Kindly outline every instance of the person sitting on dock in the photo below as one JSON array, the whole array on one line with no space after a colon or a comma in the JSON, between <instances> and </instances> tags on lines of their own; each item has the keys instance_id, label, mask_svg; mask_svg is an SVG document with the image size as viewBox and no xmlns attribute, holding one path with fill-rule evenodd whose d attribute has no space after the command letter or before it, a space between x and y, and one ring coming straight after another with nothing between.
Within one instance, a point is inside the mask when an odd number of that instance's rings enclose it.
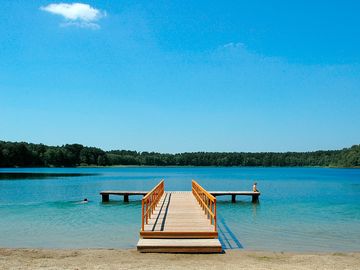
<instances>
[{"instance_id":1,"label":"person sitting on dock","mask_svg":"<svg viewBox=\"0 0 360 270\"><path fill-rule=\"evenodd\" d=\"M254 182L253 187L253 192L259 192L259 190L257 188L257 182Z\"/></svg>"}]
</instances>

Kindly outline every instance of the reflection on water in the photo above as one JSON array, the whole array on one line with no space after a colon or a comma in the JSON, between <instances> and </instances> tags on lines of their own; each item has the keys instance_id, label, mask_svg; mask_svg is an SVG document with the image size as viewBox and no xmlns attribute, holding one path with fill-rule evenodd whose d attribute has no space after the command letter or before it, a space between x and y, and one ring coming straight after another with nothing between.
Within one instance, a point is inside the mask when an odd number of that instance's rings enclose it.
<instances>
[{"instance_id":1,"label":"reflection on water","mask_svg":"<svg viewBox=\"0 0 360 270\"><path fill-rule=\"evenodd\" d=\"M252 210L253 216L252 214L254 220L256 217L257 206L258 208L260 204L260 201L255 202L257 203L252 203Z\"/></svg>"},{"instance_id":2,"label":"reflection on water","mask_svg":"<svg viewBox=\"0 0 360 270\"><path fill-rule=\"evenodd\" d=\"M103 190L150 190L160 179L165 178L165 190L191 190L191 179L196 179L207 190L251 190L253 180L257 179L258 185L262 192L259 204L253 204L249 196L237 196L237 203L231 203L231 196L217 197L218 228L221 241L225 249L240 248L256 250L321 251L360 251L360 170L304 168L153 168L82 168L0 169L0 191L0 246L9 247L105 248L126 247L135 247L138 239L141 222L141 196L130 196L130 203L123 203L123 196L110 196L110 202L102 203L99 192ZM85 204L79 202L88 197L89 202Z\"/></svg>"}]
</instances>

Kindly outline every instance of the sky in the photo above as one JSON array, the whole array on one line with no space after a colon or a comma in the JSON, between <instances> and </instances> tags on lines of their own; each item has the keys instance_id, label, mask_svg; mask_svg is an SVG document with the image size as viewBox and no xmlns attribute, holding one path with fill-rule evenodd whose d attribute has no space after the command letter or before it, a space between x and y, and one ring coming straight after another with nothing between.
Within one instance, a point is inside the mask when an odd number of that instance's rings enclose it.
<instances>
[{"instance_id":1,"label":"sky","mask_svg":"<svg viewBox=\"0 0 360 270\"><path fill-rule=\"evenodd\" d=\"M62 145L68 143L79 143L104 149L123 149L172 153L201 151L252 152L312 151L322 149L339 149L360 143L360 1L354 1L202 1L173 0L169 1L109 1L103 0L82 2L29 0L0 0L0 140Z\"/></svg>"}]
</instances>

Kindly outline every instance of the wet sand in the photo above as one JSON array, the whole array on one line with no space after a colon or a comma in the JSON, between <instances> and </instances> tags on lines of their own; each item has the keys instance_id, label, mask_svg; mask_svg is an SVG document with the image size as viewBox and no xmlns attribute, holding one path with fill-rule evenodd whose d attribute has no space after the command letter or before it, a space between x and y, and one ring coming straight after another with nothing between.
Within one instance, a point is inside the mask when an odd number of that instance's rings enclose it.
<instances>
[{"instance_id":1,"label":"wet sand","mask_svg":"<svg viewBox=\"0 0 360 270\"><path fill-rule=\"evenodd\" d=\"M0 269L84 269L265 269L324 269L328 270L335 269L360 269L360 252L348 253L292 253L233 250L228 250L223 254L142 254L133 249L74 249L70 250L54 249L16 249L0 248Z\"/></svg>"}]
</instances>

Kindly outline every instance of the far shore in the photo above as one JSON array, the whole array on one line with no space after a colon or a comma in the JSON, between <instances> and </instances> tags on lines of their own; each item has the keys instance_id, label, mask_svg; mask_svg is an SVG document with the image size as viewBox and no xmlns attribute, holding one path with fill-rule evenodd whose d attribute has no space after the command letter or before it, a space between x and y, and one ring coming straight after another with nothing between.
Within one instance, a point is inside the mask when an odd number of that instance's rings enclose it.
<instances>
[{"instance_id":1,"label":"far shore","mask_svg":"<svg viewBox=\"0 0 360 270\"><path fill-rule=\"evenodd\" d=\"M203 166L181 165L170 165L166 166L152 165L111 165L107 166L89 165L80 165L73 168L328 168L333 169L331 168L338 169L360 169L360 167L356 166L352 167L347 167L325 166ZM48 168L50 167L46 167L44 168ZM69 167L67 168L71 168L73 167Z\"/></svg>"},{"instance_id":2,"label":"far shore","mask_svg":"<svg viewBox=\"0 0 360 270\"><path fill-rule=\"evenodd\" d=\"M53 166L43 167L22 167L18 166L12 167L0 167L0 169L31 169L62 168L72 169L77 168L314 168L335 169L360 169L360 166L348 167L325 166L204 166L182 165L169 165L165 166L155 165L108 165L104 166L94 165L80 165L73 167L57 167Z\"/></svg>"},{"instance_id":3,"label":"far shore","mask_svg":"<svg viewBox=\"0 0 360 270\"><path fill-rule=\"evenodd\" d=\"M109 269L251 269L262 269L266 270L279 269L342 269L360 269L360 252L305 253L236 250L228 250L222 254L145 254L137 252L135 249L32 249L10 248L0 248L0 269Z\"/></svg>"}]
</instances>

